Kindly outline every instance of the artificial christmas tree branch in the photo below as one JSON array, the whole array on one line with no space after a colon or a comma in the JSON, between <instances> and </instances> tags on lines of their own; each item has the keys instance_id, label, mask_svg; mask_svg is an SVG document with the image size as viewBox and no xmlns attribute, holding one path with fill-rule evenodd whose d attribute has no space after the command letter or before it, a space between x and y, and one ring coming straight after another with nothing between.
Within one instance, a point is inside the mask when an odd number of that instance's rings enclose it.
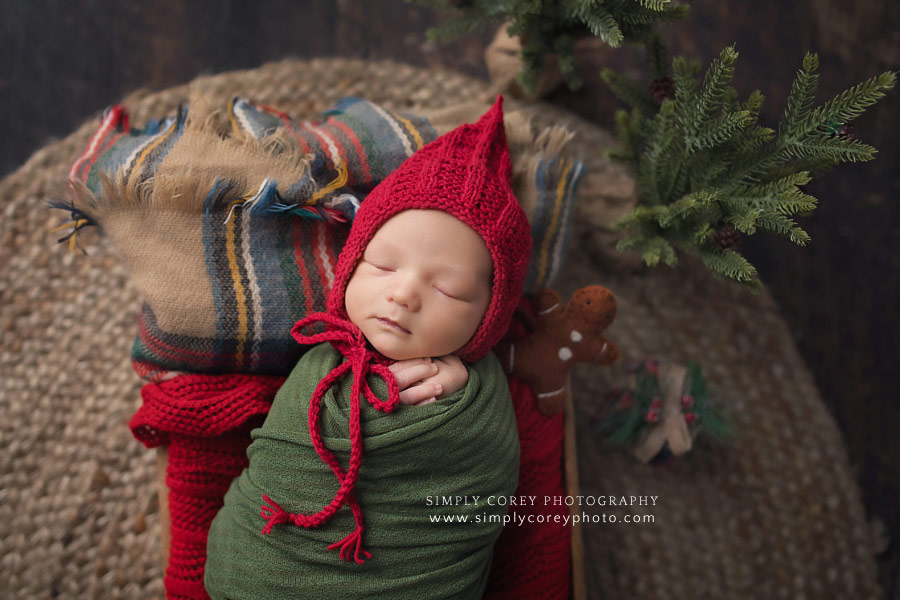
<instances>
[{"instance_id":1,"label":"artificial christmas tree branch","mask_svg":"<svg viewBox=\"0 0 900 600\"><path fill-rule=\"evenodd\" d=\"M698 256L714 273L755 289L761 288L755 268L737 251L741 235L751 235L760 229L785 236L802 246L811 240L793 217L812 211L818 202L802 188L811 178L842 162L871 161L877 151L854 136L851 123L895 85L896 75L889 71L849 89L823 105L813 108L818 81L818 56L808 53L793 83L780 124L776 130L757 124L764 96L756 90L742 103L731 84L738 53L730 45L711 63L700 81L701 64L678 57L669 62L664 42L655 27L661 23L685 18L688 7L664 0L410 0L430 6L455 10L457 15L429 32L431 39L449 39L497 22L507 22L509 36L520 36L523 67L517 79L528 93L538 87L546 55L556 54L562 76L573 90L581 85L574 54L574 40L592 36L615 48L624 43L640 43L648 51L652 82L641 86L606 68L602 76L616 96L631 108L631 112L618 111L615 121L621 147L608 156L629 166L636 178L639 206L615 226L624 233L618 249L637 249L648 265L677 263L677 250Z\"/></svg>"},{"instance_id":2,"label":"artificial christmas tree branch","mask_svg":"<svg viewBox=\"0 0 900 600\"><path fill-rule=\"evenodd\" d=\"M523 68L517 79L527 93L532 93L538 85L547 55L556 54L561 74L571 90L582 86L574 51L575 41L582 38L594 37L615 48L625 43L645 44L653 39L655 27L663 23L684 19L688 12L688 6L676 4L669 0L407 0L421 5L453 11L454 16L428 32L429 38L436 41L453 39L479 30L487 26L508 23L507 32L510 36L519 36L522 41L521 57L523 61Z\"/></svg>"},{"instance_id":3,"label":"artificial christmas tree branch","mask_svg":"<svg viewBox=\"0 0 900 600\"><path fill-rule=\"evenodd\" d=\"M647 265L677 263L676 249L696 256L715 273L757 290L761 287L754 268L736 249L740 234L750 235L761 229L786 236L793 242L803 246L811 239L792 217L814 210L817 200L802 190L814 174L838 163L872 160L877 150L856 138L847 126L896 85L896 74L889 71L848 89L820 107L813 108L818 79L816 54L807 54L792 87L777 131L757 124L764 96L756 90L742 103L731 84L738 53L730 46L712 61L700 83L700 64L677 57L672 63L673 77L659 73L663 45L658 38L650 44L652 72L657 76L645 90L608 69L601 74L614 93L633 110L616 113L617 133L622 147L608 156L629 166L636 176L639 204L633 212L615 224L624 233L618 249L637 249Z\"/></svg>"}]
</instances>

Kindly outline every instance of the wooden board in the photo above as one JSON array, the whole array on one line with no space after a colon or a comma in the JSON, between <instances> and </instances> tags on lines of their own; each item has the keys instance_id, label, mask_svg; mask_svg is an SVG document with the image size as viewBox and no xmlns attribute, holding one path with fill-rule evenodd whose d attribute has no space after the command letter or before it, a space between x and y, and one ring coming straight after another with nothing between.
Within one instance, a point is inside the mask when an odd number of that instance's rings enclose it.
<instances>
[{"instance_id":1,"label":"wooden board","mask_svg":"<svg viewBox=\"0 0 900 600\"><path fill-rule=\"evenodd\" d=\"M164 572L168 565L171 536L171 522L168 503L168 488L166 482L166 473L168 462L168 451L167 446L161 446L157 448L157 489L159 505L160 523L160 531Z\"/></svg>"},{"instance_id":2,"label":"wooden board","mask_svg":"<svg viewBox=\"0 0 900 600\"><path fill-rule=\"evenodd\" d=\"M567 384L564 414L564 464L567 494L571 496L579 496L579 488L575 417L573 397L571 386ZM584 549L582 523L573 524L571 544L571 559L572 581L571 597L575 600L586 600L587 596L584 568ZM573 517L578 510L574 503L570 508L570 513Z\"/></svg>"}]
</instances>

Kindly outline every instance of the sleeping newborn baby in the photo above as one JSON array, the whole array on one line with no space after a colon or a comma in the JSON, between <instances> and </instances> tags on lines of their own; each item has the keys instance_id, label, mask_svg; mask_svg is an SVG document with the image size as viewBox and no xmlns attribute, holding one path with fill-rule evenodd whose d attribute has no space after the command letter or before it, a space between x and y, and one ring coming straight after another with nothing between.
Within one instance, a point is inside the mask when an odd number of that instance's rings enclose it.
<instances>
[{"instance_id":1,"label":"sleeping newborn baby","mask_svg":"<svg viewBox=\"0 0 900 600\"><path fill-rule=\"evenodd\" d=\"M302 344L317 344L303 356L278 394L263 427L253 431L249 467L233 483L209 532L205 585L212 598L479 598L484 590L494 545L507 508L485 502L486 497L513 495L519 478L516 424L505 375L490 350L505 333L522 290L530 253L530 227L509 186L510 161L503 128L501 99L475 125L463 125L424 147L373 190L362 204L338 263L326 313L311 314L296 324L292 334ZM434 506L434 497L465 499L450 506Z\"/></svg>"}]
</instances>

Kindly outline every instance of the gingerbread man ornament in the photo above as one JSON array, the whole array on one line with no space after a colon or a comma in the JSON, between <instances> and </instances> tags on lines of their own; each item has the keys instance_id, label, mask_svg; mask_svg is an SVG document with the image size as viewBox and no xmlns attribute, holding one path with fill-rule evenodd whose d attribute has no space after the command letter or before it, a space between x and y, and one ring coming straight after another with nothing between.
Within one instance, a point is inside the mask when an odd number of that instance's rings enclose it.
<instances>
[{"instance_id":1,"label":"gingerbread man ornament","mask_svg":"<svg viewBox=\"0 0 900 600\"><path fill-rule=\"evenodd\" d=\"M520 310L517 314L524 329L524 336L520 339L509 341L500 348L498 353L507 373L531 384L535 390L540 410L545 414L556 414L564 409L568 373L575 364L586 363L604 365L614 362L619 356L618 348L602 334L615 318L617 304L614 295L602 285L592 285L576 291L565 306L556 292L549 289L541 290L529 310Z\"/></svg>"}]
</instances>

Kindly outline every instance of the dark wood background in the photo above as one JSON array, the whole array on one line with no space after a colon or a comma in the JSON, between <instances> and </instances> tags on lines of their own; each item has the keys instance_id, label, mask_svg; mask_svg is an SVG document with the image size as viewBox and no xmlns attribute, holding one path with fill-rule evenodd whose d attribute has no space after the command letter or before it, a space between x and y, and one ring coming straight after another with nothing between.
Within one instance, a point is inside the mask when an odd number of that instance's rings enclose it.
<instances>
[{"instance_id":1,"label":"dark wood background","mask_svg":"<svg viewBox=\"0 0 900 600\"><path fill-rule=\"evenodd\" d=\"M0 174L12 171L32 153L137 88L161 89L191 80L198 75L255 66L286 57L341 56L399 60L421 66L443 67L486 78L482 52L493 34L487 31L445 46L427 43L423 32L440 18L430 11L395 0L256 1L221 0L118 2L111 0L1 0L0 25ZM744 248L777 299L828 406L843 431L871 519L883 523L892 542L880 557L886 598L900 598L900 434L900 389L895 372L900 360L897 344L900 337L900 221L898 160L900 121L900 90L896 90L855 124L859 137L881 149L876 162L842 167L810 187L821 202L819 209L802 223L814 239L809 247L800 250L785 240L761 236L744 242ZM807 50L819 52L822 101L863 79L900 66L900 3L874 0L719 1L693 0L690 20L664 29L672 53L709 60L725 46L736 42L740 54L735 82L743 97L759 87L767 96L762 120L776 123L794 74ZM626 48L607 56L587 51L580 58L586 86L577 93L559 89L548 100L609 128L616 105L597 75L606 64L638 74L644 62L635 50Z\"/></svg>"}]
</instances>

